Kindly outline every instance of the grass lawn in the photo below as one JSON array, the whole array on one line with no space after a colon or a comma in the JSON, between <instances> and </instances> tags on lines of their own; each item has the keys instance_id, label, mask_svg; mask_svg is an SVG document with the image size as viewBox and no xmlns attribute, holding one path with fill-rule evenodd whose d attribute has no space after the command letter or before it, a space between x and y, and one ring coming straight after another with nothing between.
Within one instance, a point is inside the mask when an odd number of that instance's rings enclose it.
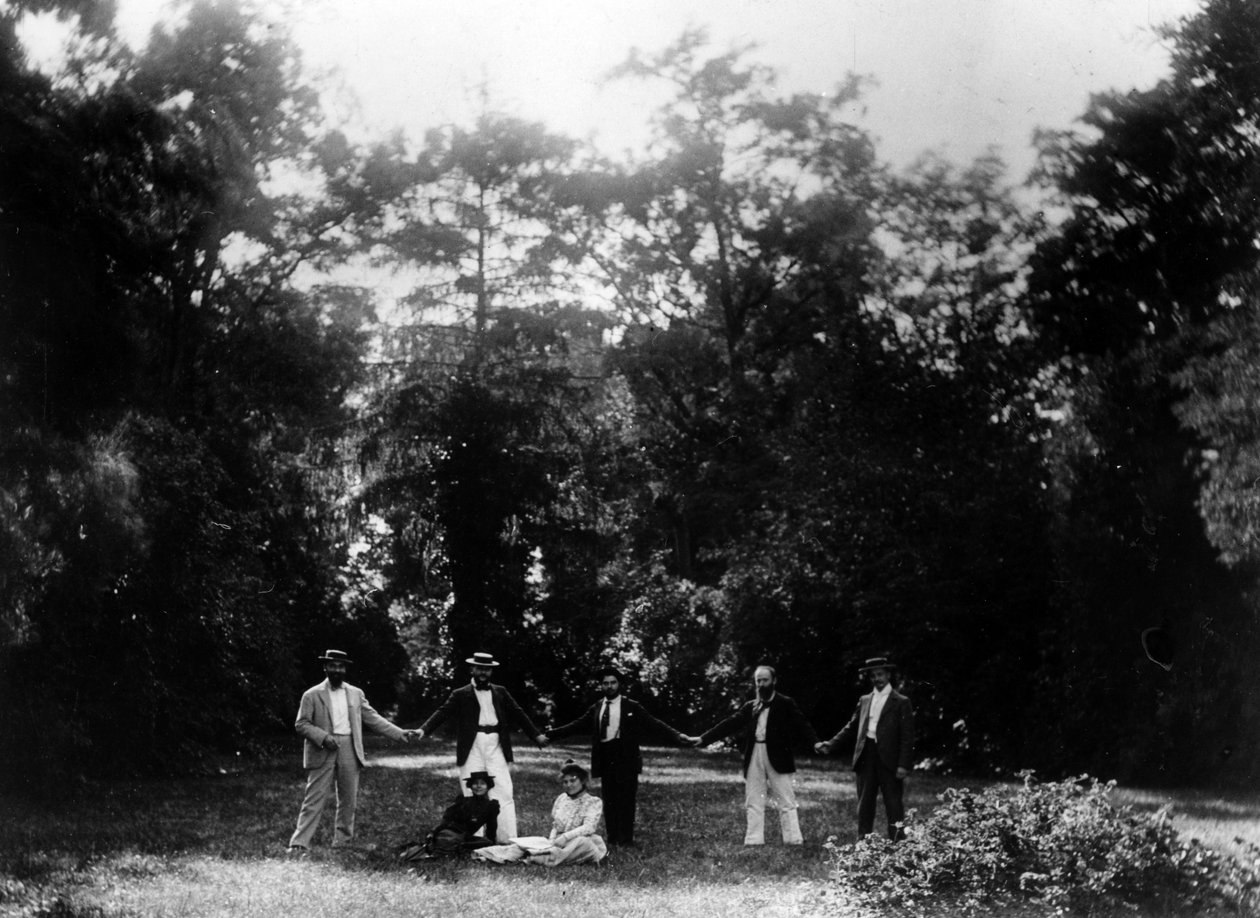
<instances>
[{"instance_id":1,"label":"grass lawn","mask_svg":"<svg viewBox=\"0 0 1260 918\"><path fill-rule=\"evenodd\" d=\"M638 849L614 852L607 867L545 868L433 862L408 869L393 858L397 845L425 834L458 789L451 743L440 741L406 747L368 740L373 768L364 774L358 810L358 843L353 849L332 851L325 847L332 816L328 812L311 858L292 862L284 851L303 791L299 742L284 740L272 760L210 778L96 784L80 787L60 800L0 799L0 915L118 918L125 916L410 916L713 916L755 918L797 914L814 904L828 871L822 844L832 834L847 842L855 831L852 778L837 759L805 759L797 774L804 848L786 848L777 842L777 815L767 814L767 847L743 848L742 780L734 753L663 749L649 750L639 799ZM1236 835L1260 843L1260 796L1223 798L1201 793L1166 795L1125 790L1121 800L1152 809L1172 799L1185 829L1213 844L1228 846ZM546 835L559 765L569 756L585 762L586 749L573 746L519 751L515 777L520 832ZM967 782L918 774L908 783L908 806L928 810L944 787Z\"/></svg>"}]
</instances>

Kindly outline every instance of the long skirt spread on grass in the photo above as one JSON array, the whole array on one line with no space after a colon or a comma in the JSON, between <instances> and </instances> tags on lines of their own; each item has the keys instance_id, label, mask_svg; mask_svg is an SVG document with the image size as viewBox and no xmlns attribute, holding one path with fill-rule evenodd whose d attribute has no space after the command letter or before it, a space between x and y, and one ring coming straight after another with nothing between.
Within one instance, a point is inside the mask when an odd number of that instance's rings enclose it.
<instances>
[{"instance_id":1,"label":"long skirt spread on grass","mask_svg":"<svg viewBox=\"0 0 1260 918\"><path fill-rule=\"evenodd\" d=\"M518 844L492 845L473 851L472 858L494 863L512 863L523 862L549 867L598 863L607 853L606 843L599 835L578 837L559 847L554 846L543 852L531 854Z\"/></svg>"}]
</instances>

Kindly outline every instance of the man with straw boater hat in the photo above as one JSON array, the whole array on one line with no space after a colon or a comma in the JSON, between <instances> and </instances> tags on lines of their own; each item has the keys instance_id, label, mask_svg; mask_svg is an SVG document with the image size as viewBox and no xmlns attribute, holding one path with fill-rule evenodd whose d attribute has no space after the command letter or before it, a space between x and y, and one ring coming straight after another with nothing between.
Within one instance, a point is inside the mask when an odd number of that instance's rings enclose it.
<instances>
[{"instance_id":1,"label":"man with straw boater hat","mask_svg":"<svg viewBox=\"0 0 1260 918\"><path fill-rule=\"evenodd\" d=\"M860 698L856 709L849 721L834 737L817 745L817 752L830 753L837 747L854 743L852 765L855 775L858 805L858 837L873 833L877 798L882 793L887 818L889 839L897 842L903 835L901 824L905 817L903 797L904 784L913 764L914 718L911 701L891 685L894 666L887 656L868 658L859 671L869 677L873 691Z\"/></svg>"},{"instance_id":2,"label":"man with straw boater hat","mask_svg":"<svg viewBox=\"0 0 1260 918\"><path fill-rule=\"evenodd\" d=\"M500 809L496 835L499 842L504 843L518 834L510 767L513 757L510 729L513 723L522 728L540 748L549 744L547 738L533 723L505 687L490 682L493 671L500 665L490 653L478 652L464 661L470 665L472 678L470 684L455 689L448 698L415 733L421 739L446 719L454 720L456 730L456 758L462 784L475 772L485 772L494 779L490 797L499 802ZM471 793L465 786L464 794Z\"/></svg>"},{"instance_id":3,"label":"man with straw boater hat","mask_svg":"<svg viewBox=\"0 0 1260 918\"><path fill-rule=\"evenodd\" d=\"M362 738L363 725L394 740L410 742L410 736L374 710L360 689L344 681L348 666L353 662L342 650L329 649L319 658L324 664L325 680L307 690L302 696L295 726L296 732L304 738L303 765L307 776L305 793L295 831L287 846L290 853L300 855L308 852L324 809L330 798L335 799L335 830L332 846L342 846L352 841L360 773L366 762Z\"/></svg>"}]
</instances>

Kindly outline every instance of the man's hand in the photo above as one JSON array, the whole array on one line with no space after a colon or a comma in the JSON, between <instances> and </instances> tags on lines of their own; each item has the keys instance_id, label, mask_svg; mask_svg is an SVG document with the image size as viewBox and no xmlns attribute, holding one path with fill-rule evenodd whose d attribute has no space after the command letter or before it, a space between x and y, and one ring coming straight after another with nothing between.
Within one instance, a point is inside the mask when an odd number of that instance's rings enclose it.
<instances>
[{"instance_id":1,"label":"man's hand","mask_svg":"<svg viewBox=\"0 0 1260 918\"><path fill-rule=\"evenodd\" d=\"M547 733L540 733L535 739L535 743L541 748L545 748L550 745L550 741L546 734Z\"/></svg>"},{"instance_id":2,"label":"man's hand","mask_svg":"<svg viewBox=\"0 0 1260 918\"><path fill-rule=\"evenodd\" d=\"M326 735L321 744L324 749L331 751L335 750L339 748L339 743L335 736L331 734Z\"/></svg>"},{"instance_id":3,"label":"man's hand","mask_svg":"<svg viewBox=\"0 0 1260 918\"><path fill-rule=\"evenodd\" d=\"M417 742L424 739L425 733L423 729L418 728L409 731L409 742L413 740Z\"/></svg>"},{"instance_id":4,"label":"man's hand","mask_svg":"<svg viewBox=\"0 0 1260 918\"><path fill-rule=\"evenodd\" d=\"M686 738L690 746L694 748L700 747L703 743L701 737L697 736L690 736Z\"/></svg>"},{"instance_id":5,"label":"man's hand","mask_svg":"<svg viewBox=\"0 0 1260 918\"><path fill-rule=\"evenodd\" d=\"M825 741L819 741L814 746L815 752L819 754L830 754L830 745Z\"/></svg>"},{"instance_id":6,"label":"man's hand","mask_svg":"<svg viewBox=\"0 0 1260 918\"><path fill-rule=\"evenodd\" d=\"M907 778L909 773L908 769L901 767L896 768L896 778L899 780L903 780Z\"/></svg>"}]
</instances>

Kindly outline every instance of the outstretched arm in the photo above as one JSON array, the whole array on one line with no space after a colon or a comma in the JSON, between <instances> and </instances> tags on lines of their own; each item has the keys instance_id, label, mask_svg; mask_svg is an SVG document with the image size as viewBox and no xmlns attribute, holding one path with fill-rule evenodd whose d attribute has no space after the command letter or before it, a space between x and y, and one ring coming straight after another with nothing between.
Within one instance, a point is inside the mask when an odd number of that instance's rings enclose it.
<instances>
[{"instance_id":1,"label":"outstretched arm","mask_svg":"<svg viewBox=\"0 0 1260 918\"><path fill-rule=\"evenodd\" d=\"M421 739L442 723L455 712L457 705L457 694L453 691L444 703L416 730L411 733Z\"/></svg>"},{"instance_id":2,"label":"outstretched arm","mask_svg":"<svg viewBox=\"0 0 1260 918\"><path fill-rule=\"evenodd\" d=\"M410 734L395 725L376 711L370 704L364 694L360 699L360 712L363 725L392 739L403 741L409 741Z\"/></svg>"},{"instance_id":3,"label":"outstretched arm","mask_svg":"<svg viewBox=\"0 0 1260 918\"><path fill-rule=\"evenodd\" d=\"M699 745L706 745L729 736L747 724L751 702L746 702L737 712L720 722L699 736Z\"/></svg>"},{"instance_id":4,"label":"outstretched arm","mask_svg":"<svg viewBox=\"0 0 1260 918\"><path fill-rule=\"evenodd\" d=\"M839 746L854 740L860 719L861 702L859 701L858 705L848 723L834 736L830 739L819 743L815 746L816 751L823 753L831 753Z\"/></svg>"},{"instance_id":5,"label":"outstretched arm","mask_svg":"<svg viewBox=\"0 0 1260 918\"><path fill-rule=\"evenodd\" d=\"M639 714L648 725L660 733L667 735L676 743L680 745L688 745L694 738L685 734L657 718L640 705L638 709Z\"/></svg>"},{"instance_id":6,"label":"outstretched arm","mask_svg":"<svg viewBox=\"0 0 1260 918\"><path fill-rule=\"evenodd\" d=\"M596 705L585 712L577 718L566 724L557 727L553 727L546 731L546 736L552 739L563 738L578 733L591 730L595 713Z\"/></svg>"},{"instance_id":7,"label":"outstretched arm","mask_svg":"<svg viewBox=\"0 0 1260 918\"><path fill-rule=\"evenodd\" d=\"M537 728L528 716L506 689L502 694L504 704L507 709L510 720L515 720L535 743L540 746L550 745L547 734Z\"/></svg>"}]
</instances>

